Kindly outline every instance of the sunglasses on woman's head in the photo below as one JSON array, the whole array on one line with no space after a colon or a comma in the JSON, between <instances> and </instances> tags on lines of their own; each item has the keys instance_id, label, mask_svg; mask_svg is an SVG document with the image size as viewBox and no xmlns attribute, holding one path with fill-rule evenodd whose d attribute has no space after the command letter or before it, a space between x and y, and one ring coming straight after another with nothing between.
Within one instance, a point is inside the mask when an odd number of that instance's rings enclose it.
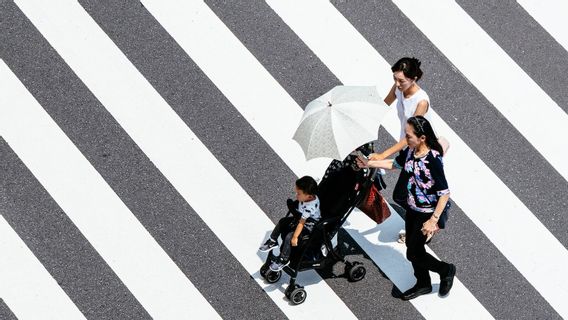
<instances>
[{"instance_id":1,"label":"sunglasses on woman's head","mask_svg":"<svg viewBox=\"0 0 568 320\"><path fill-rule=\"evenodd\" d=\"M425 133L423 125L425 122L425 120L422 120L415 117L411 117L413 118L410 118L412 123L417 131L418 132Z\"/></svg>"}]
</instances>

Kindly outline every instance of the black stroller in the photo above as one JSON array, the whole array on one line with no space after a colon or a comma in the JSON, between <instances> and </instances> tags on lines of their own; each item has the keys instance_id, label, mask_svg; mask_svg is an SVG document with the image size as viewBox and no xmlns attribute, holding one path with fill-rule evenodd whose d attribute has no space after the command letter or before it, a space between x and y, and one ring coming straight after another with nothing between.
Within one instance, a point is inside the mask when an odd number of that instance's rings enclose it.
<instances>
[{"instance_id":1,"label":"black stroller","mask_svg":"<svg viewBox=\"0 0 568 320\"><path fill-rule=\"evenodd\" d=\"M353 210L364 198L368 189L373 182L376 170L368 169L356 171L347 167L325 176L318 186L318 196L320 200L322 218L315 226L310 234L299 239L298 247L293 247L290 258L290 264L282 269L291 276L289 285L285 291L285 296L295 305L303 303L307 296L305 289L296 283L298 272L313 269L323 269L340 261L345 263L345 274L350 281L354 282L362 280L367 272L361 262L348 262L333 246L331 241ZM277 283L281 277L282 271L272 271L268 266L277 258L271 251L260 269L261 276L269 283Z\"/></svg>"}]
</instances>

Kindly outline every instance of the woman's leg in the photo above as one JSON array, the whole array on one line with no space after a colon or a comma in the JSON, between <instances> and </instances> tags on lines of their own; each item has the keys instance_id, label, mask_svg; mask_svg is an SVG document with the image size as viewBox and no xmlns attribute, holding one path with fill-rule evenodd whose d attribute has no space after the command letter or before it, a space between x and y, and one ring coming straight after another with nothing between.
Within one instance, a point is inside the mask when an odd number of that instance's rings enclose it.
<instances>
[{"instance_id":1,"label":"woman's leg","mask_svg":"<svg viewBox=\"0 0 568 320\"><path fill-rule=\"evenodd\" d=\"M437 259L428 253L426 252L425 245L426 237L421 231L423 223L429 219L430 214L426 214L409 210L406 216L406 234L407 258L412 264L415 276L417 279L417 286L422 287L431 286L431 281L429 271L433 271L442 275L446 274L449 268L448 264Z\"/></svg>"},{"instance_id":2,"label":"woman's leg","mask_svg":"<svg viewBox=\"0 0 568 320\"><path fill-rule=\"evenodd\" d=\"M422 225L419 213L412 211L407 211L405 222L406 236L406 242L407 249L406 256L413 266L414 274L417 280L416 287L426 287L431 286L431 280L427 269L424 268L416 262L423 256L422 252L424 250L425 237L421 232Z\"/></svg>"}]
</instances>

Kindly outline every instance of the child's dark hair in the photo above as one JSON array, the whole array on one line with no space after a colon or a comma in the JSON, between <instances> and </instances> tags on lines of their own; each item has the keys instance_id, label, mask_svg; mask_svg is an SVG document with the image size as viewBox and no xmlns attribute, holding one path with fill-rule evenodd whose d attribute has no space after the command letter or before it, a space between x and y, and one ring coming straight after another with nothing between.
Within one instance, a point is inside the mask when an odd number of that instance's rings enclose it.
<instances>
[{"instance_id":1,"label":"child's dark hair","mask_svg":"<svg viewBox=\"0 0 568 320\"><path fill-rule=\"evenodd\" d=\"M300 178L295 182L297 188L301 190L306 194L311 195L315 195L317 194L317 190L318 188L317 183L312 177L308 176L304 176Z\"/></svg>"},{"instance_id":2,"label":"child's dark hair","mask_svg":"<svg viewBox=\"0 0 568 320\"><path fill-rule=\"evenodd\" d=\"M426 138L425 143L431 149L438 151L442 155L444 154L443 149L437 138L429 121L422 116L413 116L415 117L410 117L407 121L413 128L414 133L417 137L421 137L423 134Z\"/></svg>"},{"instance_id":3,"label":"child's dark hair","mask_svg":"<svg viewBox=\"0 0 568 320\"><path fill-rule=\"evenodd\" d=\"M415 58L403 57L394 64L391 68L392 72L402 71L406 78L414 79L417 81L422 77L423 73L420 68L421 62Z\"/></svg>"}]
</instances>

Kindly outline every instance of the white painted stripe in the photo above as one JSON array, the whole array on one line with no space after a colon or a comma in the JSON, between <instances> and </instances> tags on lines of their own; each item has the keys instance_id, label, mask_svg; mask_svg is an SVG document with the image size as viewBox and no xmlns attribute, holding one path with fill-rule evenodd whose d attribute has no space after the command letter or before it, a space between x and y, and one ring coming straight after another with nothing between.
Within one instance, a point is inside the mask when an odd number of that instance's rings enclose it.
<instances>
[{"instance_id":1,"label":"white painted stripe","mask_svg":"<svg viewBox=\"0 0 568 320\"><path fill-rule=\"evenodd\" d=\"M564 178L568 181L568 164L564 153L559 151L568 147L567 143L559 146L557 137L561 137L564 133L564 129L568 124L568 115L525 73L454 0L443 0L431 2L406 0L393 1L404 13L462 73L519 131L547 160Z\"/></svg>"},{"instance_id":2,"label":"white painted stripe","mask_svg":"<svg viewBox=\"0 0 568 320\"><path fill-rule=\"evenodd\" d=\"M75 1L26 1L18 0L19 4L25 13L56 50L171 183L278 306L291 318L320 317L354 318L353 314L321 278L313 271L305 273L299 280L301 284L316 284L308 286L309 295L313 297L300 306L294 307L283 297L283 289L276 285L266 285L258 273L264 257L258 254L258 248L266 234L274 225L254 202L150 84L136 69L107 36ZM193 310L193 315L200 311L186 299L186 305ZM171 315L170 319L180 318ZM178 311L178 315L187 315Z\"/></svg>"},{"instance_id":3,"label":"white painted stripe","mask_svg":"<svg viewBox=\"0 0 568 320\"><path fill-rule=\"evenodd\" d=\"M174 319L189 318L197 312L208 318L219 318L215 311L167 255L87 160L3 62L0 67L2 77L2 91L0 103L0 125L3 137L39 181L122 281L146 309L151 316L160 319ZM58 9L59 15L66 11L49 2ZM47 16L48 10L43 10L42 15Z\"/></svg>"},{"instance_id":4,"label":"white painted stripe","mask_svg":"<svg viewBox=\"0 0 568 320\"><path fill-rule=\"evenodd\" d=\"M450 184L453 199L468 216L486 235L503 254L561 315L568 318L568 306L562 297L568 296L568 279L564 276L563 266L568 265L568 253L562 245L534 216L528 209L443 120L432 110L433 121L437 131L451 141L452 149L445 162L445 172ZM279 1L269 1L270 5L335 75L346 85L378 83L379 90L386 93L392 85L392 77L389 64L337 10L331 3L322 0L306 2ZM400 126L393 111L392 116L385 121L385 128L396 139L399 135ZM513 223L515 227L507 228L507 232L503 232L503 227ZM337 44L341 44L343 50L335 50Z\"/></svg>"},{"instance_id":5,"label":"white painted stripe","mask_svg":"<svg viewBox=\"0 0 568 320\"><path fill-rule=\"evenodd\" d=\"M549 0L545 1L533 0L516 0L520 5L566 50L568 50L568 26L566 22L566 17L568 13L568 1L564 0Z\"/></svg>"},{"instance_id":6,"label":"white painted stripe","mask_svg":"<svg viewBox=\"0 0 568 320\"><path fill-rule=\"evenodd\" d=\"M344 227L374 262L381 262L380 268L397 287L405 289L412 287L415 283L412 266L406 258L406 246L397 242L399 230L404 229L404 220L389 206L392 216L380 225L373 224L368 217L357 209L348 219L348 224ZM442 299L436 294L429 294L410 301L426 319L494 319L489 313L456 276L450 295ZM430 272L432 283L439 283L440 279L437 273ZM428 253L437 258L438 257L430 248L426 247ZM467 313L463 313L465 305L468 309ZM438 286L434 286L433 291L437 292ZM457 271L459 276L459 261Z\"/></svg>"},{"instance_id":7,"label":"white painted stripe","mask_svg":"<svg viewBox=\"0 0 568 320\"><path fill-rule=\"evenodd\" d=\"M271 88L280 87L277 82L238 41L214 13L207 6L203 1L192 1L170 0L165 1L151 0L141 0L146 7L185 51L200 67L225 96L238 108L241 113L272 146L288 145L301 118L302 114L294 100L283 90L276 91ZM290 154L283 159L290 168L294 168L299 177L305 174L318 175L317 169L328 163L329 159L322 159L306 162L301 147L287 149ZM257 112L260 100L265 112ZM239 57L227 60L233 53ZM262 79L261 83L252 82L255 79ZM207 37L201 37L202 33L208 33ZM228 43L224 46L220 45L224 42ZM252 70L248 66L255 66ZM247 63L241 65L241 61Z\"/></svg>"},{"instance_id":8,"label":"white painted stripe","mask_svg":"<svg viewBox=\"0 0 568 320\"><path fill-rule=\"evenodd\" d=\"M83 315L57 283L2 216L0 214L0 296L18 319L86 319ZM4 77L0 77L0 88L4 88L3 83ZM0 100L0 105L5 102Z\"/></svg>"},{"instance_id":9,"label":"white painted stripe","mask_svg":"<svg viewBox=\"0 0 568 320\"><path fill-rule=\"evenodd\" d=\"M177 3L173 5L166 5L163 1L153 0L143 0L145 7L149 10L232 103L297 175L315 168L321 174L330 159L312 163L306 163L302 151L291 138L302 115L302 110L288 94L214 14L203 2L193 2L171 1L166 3ZM460 299L459 307L465 304L484 309L457 280L453 299ZM402 265L409 265L405 259L403 246L398 245L398 257L388 261L396 269L400 269ZM446 311L448 305L458 305L426 298L430 307L434 305L438 308L443 305ZM385 263L384 259L380 259L375 254L375 262L381 265ZM376 248L367 246L368 251ZM399 228L393 231L395 237ZM207 37L199 36L207 32ZM399 227L403 224L399 217ZM278 124L276 129L274 123Z\"/></svg>"}]
</instances>

